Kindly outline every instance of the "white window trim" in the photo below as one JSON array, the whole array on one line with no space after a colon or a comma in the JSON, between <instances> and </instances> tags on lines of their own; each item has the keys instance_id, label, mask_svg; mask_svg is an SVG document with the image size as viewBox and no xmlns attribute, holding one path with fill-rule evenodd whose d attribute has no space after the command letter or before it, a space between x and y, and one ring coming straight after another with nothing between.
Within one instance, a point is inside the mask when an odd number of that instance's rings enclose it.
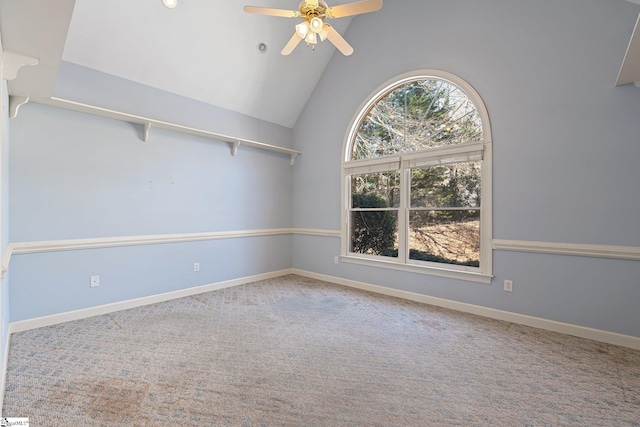
<instances>
[{"instance_id":1,"label":"white window trim","mask_svg":"<svg viewBox=\"0 0 640 427\"><path fill-rule=\"evenodd\" d=\"M425 69L406 73L388 80L371 93L361 104L352 118L344 138L342 150L341 179L341 258L343 262L450 278L489 284L492 278L492 254L493 246L492 239L492 143L490 123L486 107L479 94L470 84L453 74L441 70ZM362 163L372 164L371 162L349 161L352 149L351 143L354 139L357 124L366 116L373 105L381 96L394 88L411 81L431 78L447 81L457 86L470 98L477 110L483 125L483 139L482 143L483 159L481 183L482 189L481 219L480 232L480 267L469 269L468 267L426 262L410 263L388 260L383 257L373 257L349 252L349 235L348 224L350 188L349 183L349 175L361 168L366 168ZM406 155L381 158L378 162L385 165L390 161L400 162L419 156L419 153L407 153ZM402 206L399 212L399 232L402 233L404 224L400 221ZM457 150L455 146L444 150Z\"/></svg>"}]
</instances>

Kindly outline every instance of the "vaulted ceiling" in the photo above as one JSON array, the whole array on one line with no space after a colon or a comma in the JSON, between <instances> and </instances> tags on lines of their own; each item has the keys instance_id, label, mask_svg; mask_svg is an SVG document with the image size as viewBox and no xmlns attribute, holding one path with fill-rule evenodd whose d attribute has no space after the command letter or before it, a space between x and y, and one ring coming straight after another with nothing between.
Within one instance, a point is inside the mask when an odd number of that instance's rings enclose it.
<instances>
[{"instance_id":1,"label":"vaulted ceiling","mask_svg":"<svg viewBox=\"0 0 640 427\"><path fill-rule=\"evenodd\" d=\"M0 25L3 49L39 59L39 65L21 68L18 78L9 82L9 93L14 96L28 96L33 99L53 96L60 63L65 61L287 127L293 127L307 102L331 57L340 54L328 41L318 44L314 52L302 44L289 56L280 56L280 51L292 35L297 19L252 15L242 12L245 4L296 10L299 0L266 0L226 1L178 0L177 8L167 9L160 0L0 0ZM640 30L636 29L635 44L631 44L617 84L634 82L640 86ZM351 17L331 21L335 28L349 39L347 30ZM262 54L256 47L263 42L269 48ZM338 5L350 1L337 0ZM637 4L640 0L627 0Z\"/></svg>"},{"instance_id":2,"label":"vaulted ceiling","mask_svg":"<svg viewBox=\"0 0 640 427\"><path fill-rule=\"evenodd\" d=\"M247 4L297 10L298 0L249 0L242 2L179 0L176 9L165 8L161 0L112 0L106 1L84 0L0 0L0 8L3 49L39 58L40 63L34 67L23 67L17 79L10 82L10 94L37 98L46 98L52 96L60 61L66 61L291 128L296 121L335 50L329 42L319 43L314 51L302 44L288 57L279 53L292 35L298 19L251 15L243 12L243 5ZM343 35L350 22L350 17L332 21L332 25ZM257 47L261 43L267 44L267 52L261 53Z\"/></svg>"}]
</instances>

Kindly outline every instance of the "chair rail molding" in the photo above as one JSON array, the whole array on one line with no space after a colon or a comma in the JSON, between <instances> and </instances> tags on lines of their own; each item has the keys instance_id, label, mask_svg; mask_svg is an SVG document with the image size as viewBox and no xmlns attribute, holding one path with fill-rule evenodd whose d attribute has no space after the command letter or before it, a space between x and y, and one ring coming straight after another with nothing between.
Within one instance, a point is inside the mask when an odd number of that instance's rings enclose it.
<instances>
[{"instance_id":1,"label":"chair rail molding","mask_svg":"<svg viewBox=\"0 0 640 427\"><path fill-rule=\"evenodd\" d=\"M129 246L148 245L242 238L283 235L300 235L318 237L340 238L340 230L300 228L277 228L271 229L244 230L154 235L109 237L9 243L5 249L0 260L0 280L4 277L9 267L11 257L17 255L35 253L94 249ZM640 261L640 247L630 246L598 245L499 239L493 239L492 250L536 253L554 255L579 256Z\"/></svg>"},{"instance_id":2,"label":"chair rail molding","mask_svg":"<svg viewBox=\"0 0 640 427\"><path fill-rule=\"evenodd\" d=\"M493 239L493 250L500 250L560 255L577 256L630 260L640 260L640 247L590 244L563 243L519 240Z\"/></svg>"}]
</instances>

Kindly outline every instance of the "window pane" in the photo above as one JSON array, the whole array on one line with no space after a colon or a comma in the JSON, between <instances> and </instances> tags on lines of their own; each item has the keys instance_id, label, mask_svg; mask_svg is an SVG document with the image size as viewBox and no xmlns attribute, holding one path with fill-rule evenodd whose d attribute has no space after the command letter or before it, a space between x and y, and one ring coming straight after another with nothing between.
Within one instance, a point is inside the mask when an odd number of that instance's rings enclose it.
<instances>
[{"instance_id":1,"label":"window pane","mask_svg":"<svg viewBox=\"0 0 640 427\"><path fill-rule=\"evenodd\" d=\"M481 169L480 162L466 162L439 166L415 168L411 169L411 193L410 207L468 207L475 208L480 207L481 197Z\"/></svg>"},{"instance_id":2,"label":"window pane","mask_svg":"<svg viewBox=\"0 0 640 427\"><path fill-rule=\"evenodd\" d=\"M351 182L352 208L374 208L399 207L400 192L399 189L399 171L387 171L381 172L353 175L351 177Z\"/></svg>"},{"instance_id":3,"label":"window pane","mask_svg":"<svg viewBox=\"0 0 640 427\"><path fill-rule=\"evenodd\" d=\"M379 101L370 111L362 123L359 130L356 135L356 141L352 158L354 160L379 157L398 153L402 148L404 144L404 115L400 112L396 112L396 107L393 105L394 101L385 98Z\"/></svg>"},{"instance_id":4,"label":"window pane","mask_svg":"<svg viewBox=\"0 0 640 427\"><path fill-rule=\"evenodd\" d=\"M431 148L482 140L483 134L481 119L475 106L462 90L449 82L435 79L412 81L397 87L376 101L360 124L353 145L352 160L372 158L400 153L425 150Z\"/></svg>"},{"instance_id":5,"label":"window pane","mask_svg":"<svg viewBox=\"0 0 640 427\"><path fill-rule=\"evenodd\" d=\"M412 83L408 97L408 107L407 111L408 133L412 137L407 139L407 145L413 151L423 150L429 148L482 140L482 127L480 118L476 108L463 91L453 84L439 80L425 80Z\"/></svg>"},{"instance_id":6,"label":"window pane","mask_svg":"<svg viewBox=\"0 0 640 427\"><path fill-rule=\"evenodd\" d=\"M480 210L443 210L441 211L411 211L409 215L409 239L410 259L478 267L480 256Z\"/></svg>"},{"instance_id":7,"label":"window pane","mask_svg":"<svg viewBox=\"0 0 640 427\"><path fill-rule=\"evenodd\" d=\"M351 211L351 243L350 247L351 251L356 253L394 257L398 257L397 211Z\"/></svg>"}]
</instances>

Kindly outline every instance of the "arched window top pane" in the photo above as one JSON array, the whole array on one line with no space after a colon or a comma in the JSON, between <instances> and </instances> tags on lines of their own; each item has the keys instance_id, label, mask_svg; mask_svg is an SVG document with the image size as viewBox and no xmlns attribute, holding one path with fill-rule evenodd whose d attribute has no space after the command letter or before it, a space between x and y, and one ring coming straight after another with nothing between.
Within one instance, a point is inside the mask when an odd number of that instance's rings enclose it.
<instances>
[{"instance_id":1,"label":"arched window top pane","mask_svg":"<svg viewBox=\"0 0 640 427\"><path fill-rule=\"evenodd\" d=\"M480 114L471 99L457 86L451 82L436 78L420 78L396 85L375 99L369 106L369 110L358 123L351 142L352 151L350 160L368 159L453 145L483 140L483 126Z\"/></svg>"}]
</instances>

